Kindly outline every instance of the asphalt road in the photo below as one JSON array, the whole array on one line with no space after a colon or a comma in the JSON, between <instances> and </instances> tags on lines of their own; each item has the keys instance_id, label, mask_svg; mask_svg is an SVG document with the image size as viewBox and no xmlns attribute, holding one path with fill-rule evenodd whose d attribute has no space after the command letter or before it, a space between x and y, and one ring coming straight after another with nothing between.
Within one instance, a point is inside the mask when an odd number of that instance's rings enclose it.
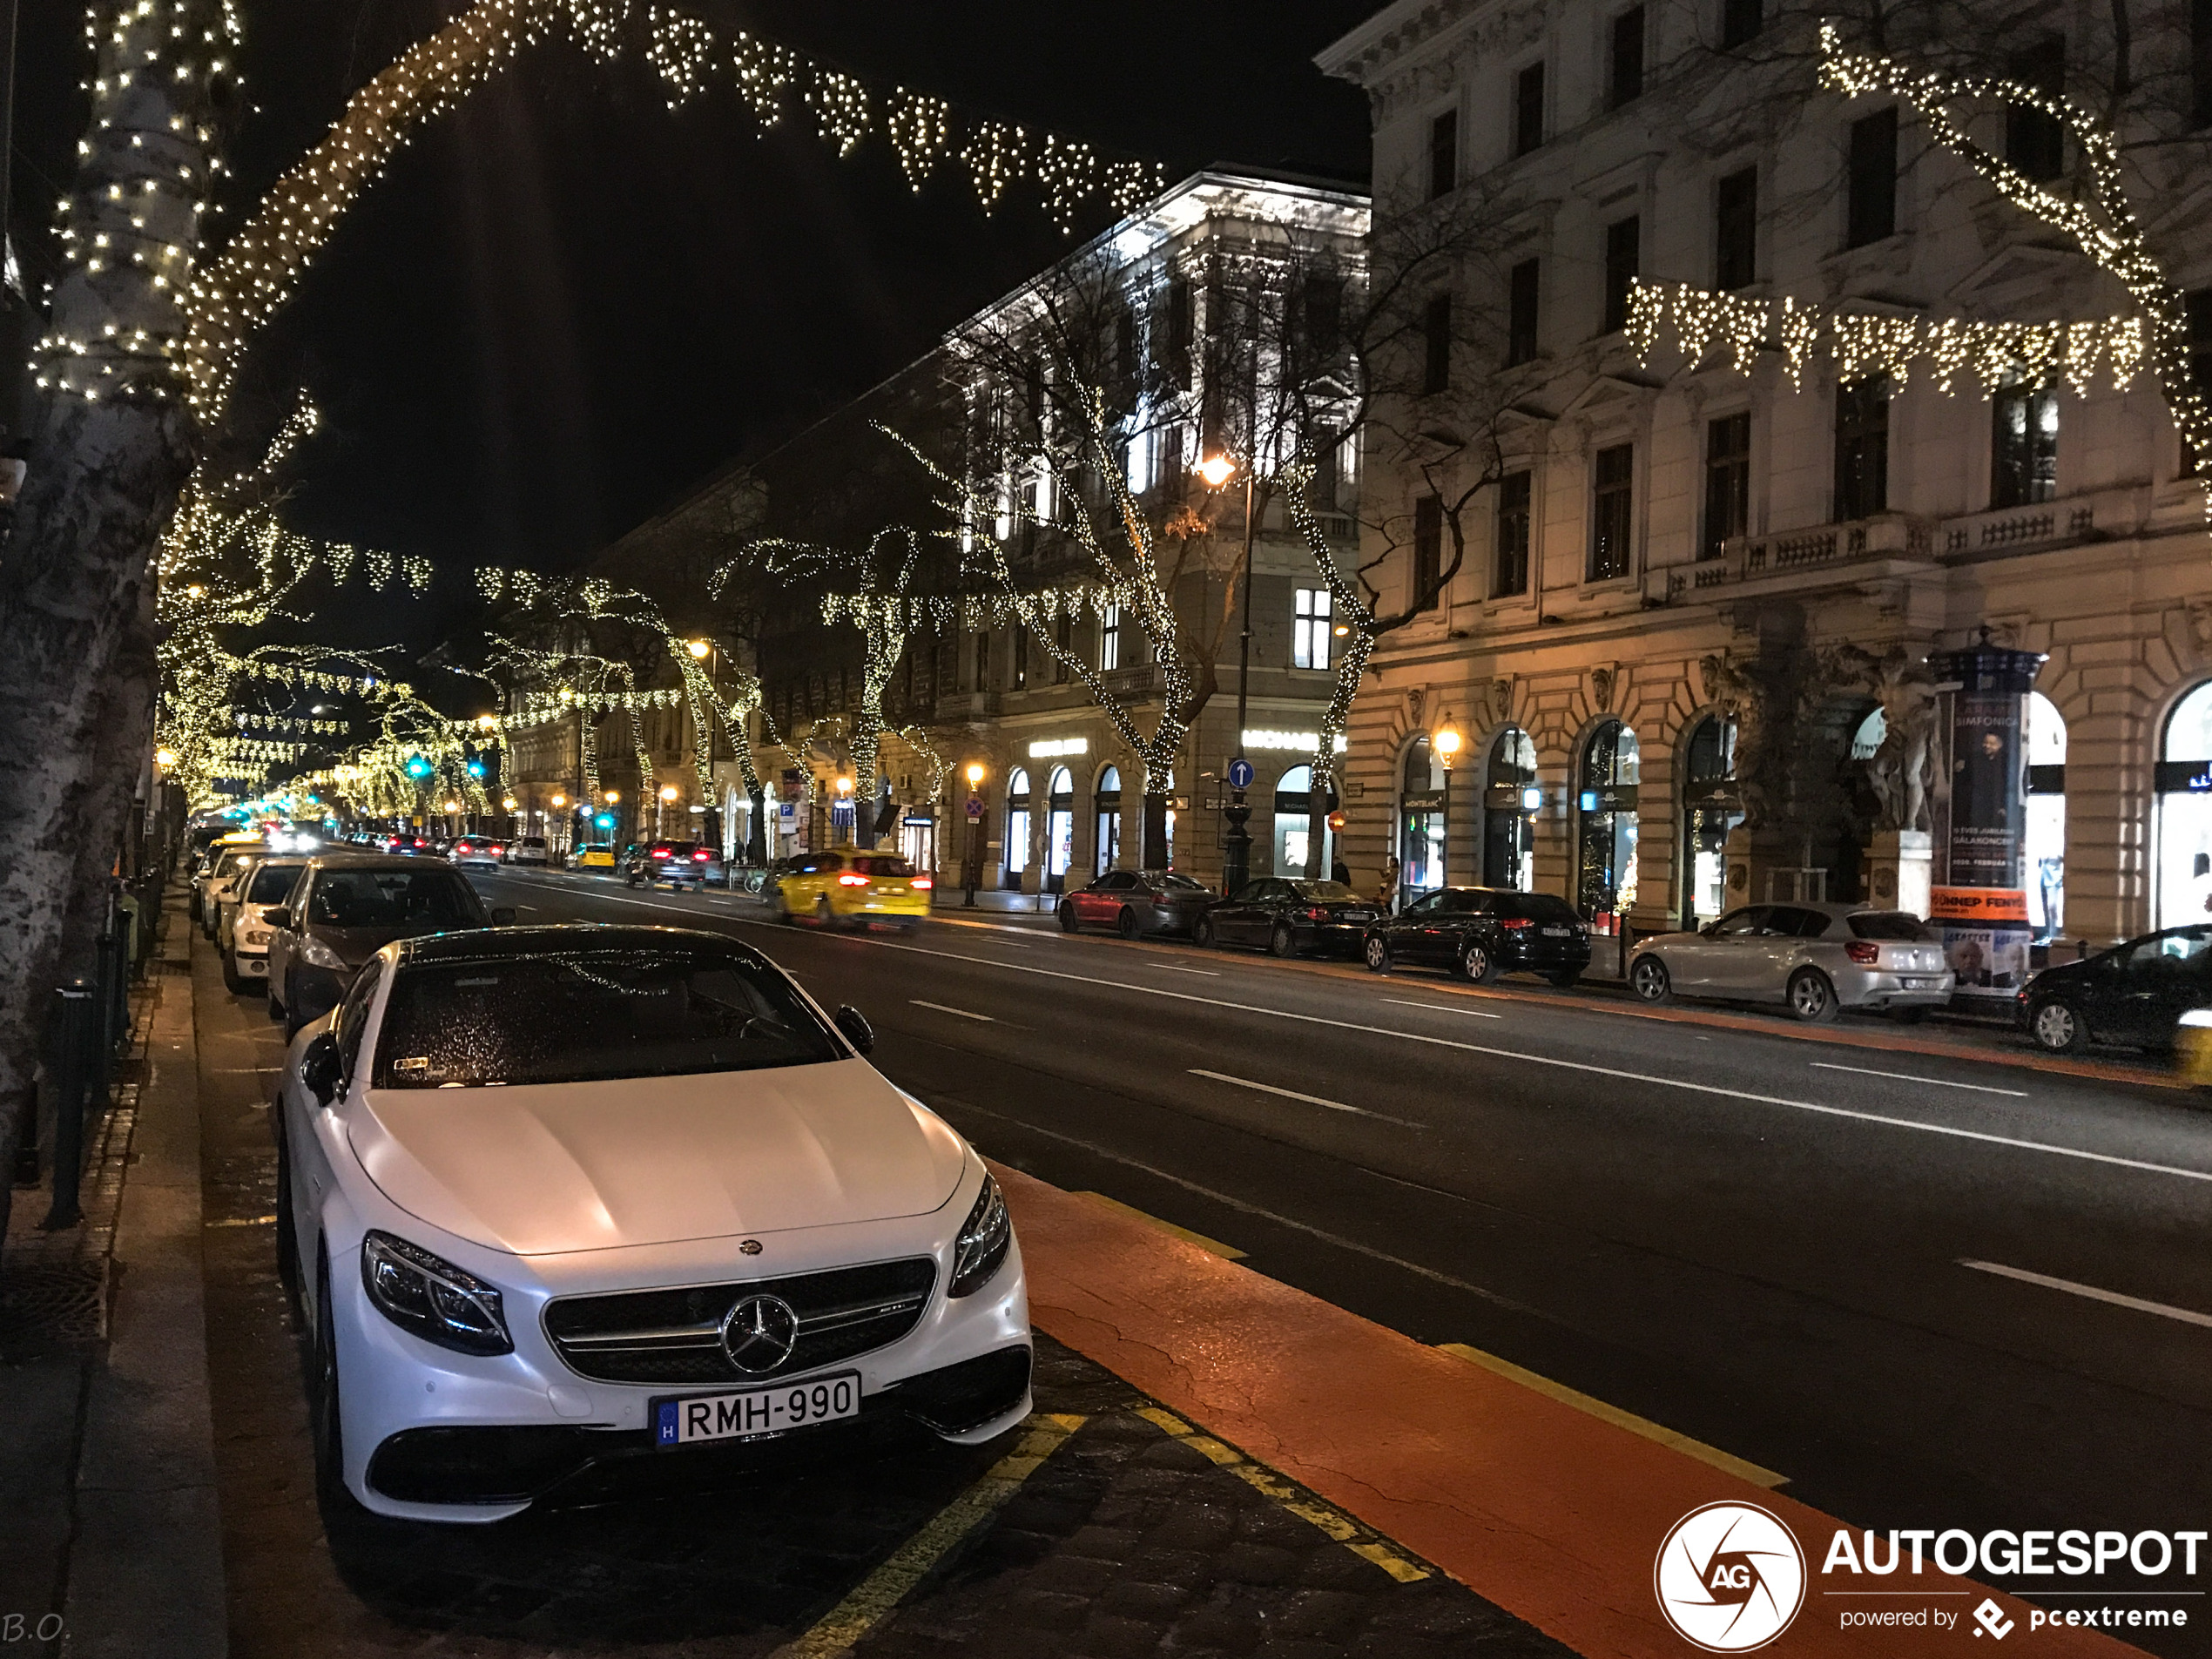
<instances>
[{"instance_id":1,"label":"asphalt road","mask_svg":"<svg viewBox=\"0 0 2212 1659\"><path fill-rule=\"evenodd\" d=\"M2212 1119L2183 1095L1988 1063L1772 1035L1640 1018L1623 1006L1483 996L1439 975L1288 968L1257 957L947 920L907 936L776 928L743 896L635 892L590 878L478 875L488 900L522 907L521 921L688 924L738 933L789 968L826 1008L852 1002L875 1025L879 1066L995 1157L1068 1189L1096 1191L1247 1253L1248 1265L1429 1343L1465 1343L1786 1476L1791 1494L1867 1527L2163 1529L2203 1527L2212 1437ZM2212 1600L2187 1601L2194 1625L2212 1626ZM2203 1651L2194 1629L2161 1650Z\"/></svg>"}]
</instances>

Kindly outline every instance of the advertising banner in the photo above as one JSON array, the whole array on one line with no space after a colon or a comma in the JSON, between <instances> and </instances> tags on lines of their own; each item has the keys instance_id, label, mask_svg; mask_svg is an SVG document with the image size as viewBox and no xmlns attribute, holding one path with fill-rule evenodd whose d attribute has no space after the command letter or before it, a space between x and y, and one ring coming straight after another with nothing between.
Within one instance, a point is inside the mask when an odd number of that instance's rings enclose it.
<instances>
[{"instance_id":1,"label":"advertising banner","mask_svg":"<svg viewBox=\"0 0 2212 1659\"><path fill-rule=\"evenodd\" d=\"M1980 644L1962 651L1932 653L1928 658L1949 710L1940 732L1946 786L1938 789L1931 919L1944 928L1946 953L1961 996L2010 996L2030 972L2030 927L2024 878L2027 784L2023 738L2027 699L2044 657L1993 645L1985 627Z\"/></svg>"}]
</instances>

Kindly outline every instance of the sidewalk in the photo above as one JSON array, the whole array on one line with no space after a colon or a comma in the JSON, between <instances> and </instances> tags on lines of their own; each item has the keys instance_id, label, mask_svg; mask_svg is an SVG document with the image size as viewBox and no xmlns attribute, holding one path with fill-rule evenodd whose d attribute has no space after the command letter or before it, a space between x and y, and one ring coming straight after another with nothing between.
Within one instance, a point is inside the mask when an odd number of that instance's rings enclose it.
<instances>
[{"instance_id":1,"label":"sidewalk","mask_svg":"<svg viewBox=\"0 0 2212 1659\"><path fill-rule=\"evenodd\" d=\"M226 1650L200 1282L197 1082L187 933L180 905L168 906L149 978L132 990L132 1047L84 1181L84 1221L72 1230L43 1231L47 1194L22 1190L9 1231L0 1309L0 1618L22 1615L8 1651L36 1655L157 1655L167 1659L216 1659Z\"/></svg>"}]
</instances>

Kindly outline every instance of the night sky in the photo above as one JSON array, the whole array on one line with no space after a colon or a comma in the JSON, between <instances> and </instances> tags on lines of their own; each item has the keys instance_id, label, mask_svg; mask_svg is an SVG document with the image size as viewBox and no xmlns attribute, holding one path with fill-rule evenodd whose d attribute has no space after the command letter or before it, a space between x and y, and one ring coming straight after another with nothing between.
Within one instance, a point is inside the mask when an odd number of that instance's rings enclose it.
<instances>
[{"instance_id":1,"label":"night sky","mask_svg":"<svg viewBox=\"0 0 2212 1659\"><path fill-rule=\"evenodd\" d=\"M354 209L246 367L240 412L272 423L299 384L312 389L328 424L304 458L289 519L307 533L469 564L494 561L563 569L680 496L709 472L800 427L919 354L939 334L1069 246L1025 192L984 218L955 163L913 195L880 138L841 161L797 118L764 138L733 92L716 90L673 115L641 59L609 71L556 45L540 49L408 149ZM969 111L1046 127L1166 162L1171 177L1216 159L1362 179L1367 148L1364 98L1311 66L1312 54L1375 10L1378 0L1118 0L1109 4L690 0L689 8L725 34L744 26L871 79L937 93ZM341 108L344 96L456 8L424 0L243 0L252 117L233 141L234 189L219 237ZM36 243L77 136L78 3L31 0L24 6L17 233ZM456 596L388 622L421 645L458 622Z\"/></svg>"}]
</instances>

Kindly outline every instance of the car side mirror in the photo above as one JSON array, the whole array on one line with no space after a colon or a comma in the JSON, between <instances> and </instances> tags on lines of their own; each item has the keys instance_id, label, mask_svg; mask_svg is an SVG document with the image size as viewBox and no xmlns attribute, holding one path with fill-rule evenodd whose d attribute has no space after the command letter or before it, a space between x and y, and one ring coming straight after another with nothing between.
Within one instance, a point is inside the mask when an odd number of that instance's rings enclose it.
<instances>
[{"instance_id":1,"label":"car side mirror","mask_svg":"<svg viewBox=\"0 0 2212 1659\"><path fill-rule=\"evenodd\" d=\"M514 907L495 907L490 911L491 924L496 927L513 926L516 923L517 911Z\"/></svg>"},{"instance_id":2,"label":"car side mirror","mask_svg":"<svg viewBox=\"0 0 2212 1659\"><path fill-rule=\"evenodd\" d=\"M341 1079L341 1064L336 1037L327 1029L311 1040L302 1055L301 1074L303 1083L319 1104L328 1108L336 1096Z\"/></svg>"},{"instance_id":3,"label":"car side mirror","mask_svg":"<svg viewBox=\"0 0 2212 1659\"><path fill-rule=\"evenodd\" d=\"M289 930L293 926L293 914L289 907L279 907L266 913L266 921L273 928Z\"/></svg>"},{"instance_id":4,"label":"car side mirror","mask_svg":"<svg viewBox=\"0 0 2212 1659\"><path fill-rule=\"evenodd\" d=\"M833 1024L857 1052L864 1055L872 1052L874 1043L874 1038L872 1028L858 1009L849 1005L840 1006L833 1016Z\"/></svg>"}]
</instances>

